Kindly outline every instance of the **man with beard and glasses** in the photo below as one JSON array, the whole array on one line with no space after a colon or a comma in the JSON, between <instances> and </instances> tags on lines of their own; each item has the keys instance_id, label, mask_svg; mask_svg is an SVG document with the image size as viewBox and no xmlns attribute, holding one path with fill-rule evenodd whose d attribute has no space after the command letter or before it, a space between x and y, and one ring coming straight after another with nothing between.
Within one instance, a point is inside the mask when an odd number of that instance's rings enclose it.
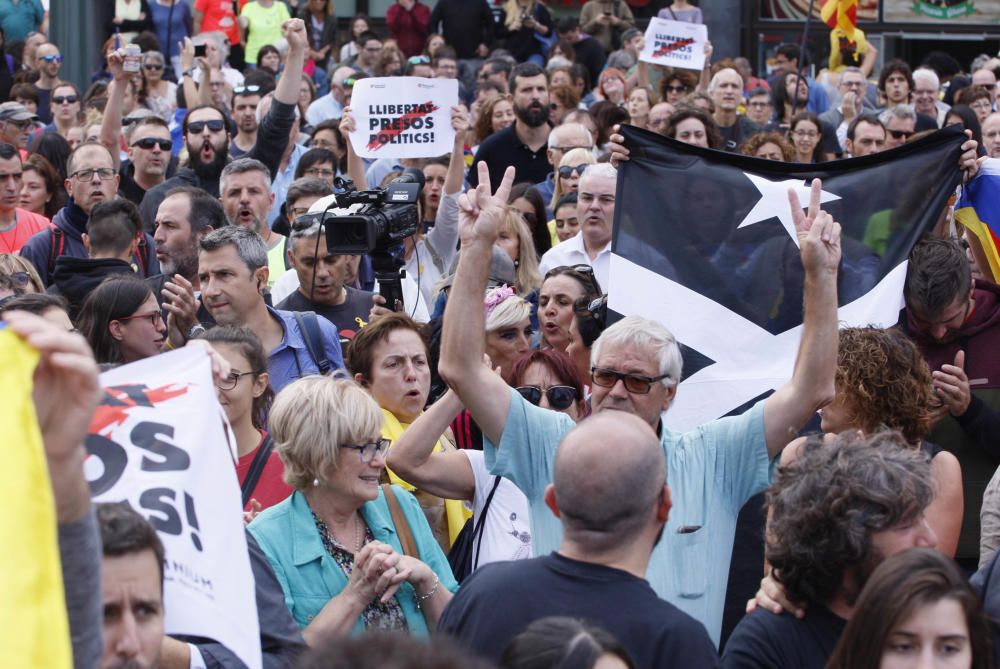
<instances>
[{"instance_id":1,"label":"man with beard and glasses","mask_svg":"<svg viewBox=\"0 0 1000 669\"><path fill-rule=\"evenodd\" d=\"M766 558L788 601L805 608L804 616L776 612L759 606L738 624L726 645L722 662L724 668L822 669L840 638L866 580L884 559L912 547L935 547L938 538L925 520L925 511L933 496L929 458L921 449L913 449L897 432L883 432L866 438L847 434L831 438L814 437L800 446L792 462L779 469L768 495L770 515L766 541Z\"/></svg>"},{"instance_id":2,"label":"man with beard and glasses","mask_svg":"<svg viewBox=\"0 0 1000 669\"><path fill-rule=\"evenodd\" d=\"M552 482L545 489L545 503L563 526L563 537L556 552L527 560L494 563L477 569L463 584L442 615L437 628L484 657L497 662L509 640L534 621L549 616L582 617L613 634L638 667L716 667L719 659L703 625L656 595L645 578L652 550L661 540L672 504L665 458L654 430L639 417L620 412L607 412L587 419L564 436L555 458ZM630 444L608 459L607 444L614 442Z\"/></svg>"},{"instance_id":3,"label":"man with beard and glasses","mask_svg":"<svg viewBox=\"0 0 1000 669\"><path fill-rule=\"evenodd\" d=\"M547 142L550 129L548 123L550 109L549 102L547 76L543 69L532 63L522 63L512 70L510 82L511 98L516 117L514 124L488 137L479 147L475 161L468 172L467 181L474 188L478 183L478 163L485 163L493 174L500 175L508 165L516 168L516 182L538 183L545 181L550 169L547 153Z\"/></svg>"},{"instance_id":4,"label":"man with beard and glasses","mask_svg":"<svg viewBox=\"0 0 1000 669\"><path fill-rule=\"evenodd\" d=\"M148 280L168 315L166 320L170 345L176 348L183 345L193 334L192 329L198 325L208 327L214 324L214 320L204 306L198 300L200 285L198 277L198 250L201 239L207 234L228 224L223 208L220 202L201 189L190 187L180 187L169 192L157 211L155 233L156 255L163 273Z\"/></svg>"},{"instance_id":5,"label":"man with beard and glasses","mask_svg":"<svg viewBox=\"0 0 1000 669\"><path fill-rule=\"evenodd\" d=\"M183 133L189 157L189 166L178 170L175 176L147 192L140 209L147 230L153 230L157 209L168 191L180 186L193 186L201 188L216 197L219 193L219 178L229 158L230 134L225 114L214 105L199 105L189 111L183 122ZM290 19L283 24L284 35L289 44L289 48L285 70L274 92L274 101L268 113L260 122L255 145L247 152L246 157L258 160L266 166L269 177L277 173L280 162L289 142L289 134L295 119L295 108L298 100L305 52L308 41L304 22L300 19Z\"/></svg>"},{"instance_id":6,"label":"man with beard and glasses","mask_svg":"<svg viewBox=\"0 0 1000 669\"><path fill-rule=\"evenodd\" d=\"M287 269L285 237L272 231L268 223L268 213L273 206L276 194L272 191L267 167L259 161L249 158L240 158L230 163L222 170L219 187L221 193L220 197L227 220L232 225L240 226L256 232L263 240L267 249L269 275L267 285L269 290Z\"/></svg>"}]
</instances>

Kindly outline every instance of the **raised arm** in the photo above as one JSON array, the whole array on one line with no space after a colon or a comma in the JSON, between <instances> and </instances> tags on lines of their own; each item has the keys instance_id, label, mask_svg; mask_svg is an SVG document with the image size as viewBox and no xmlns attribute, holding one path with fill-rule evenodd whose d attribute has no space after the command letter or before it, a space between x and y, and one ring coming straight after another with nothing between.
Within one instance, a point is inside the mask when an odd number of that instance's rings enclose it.
<instances>
[{"instance_id":1,"label":"raised arm","mask_svg":"<svg viewBox=\"0 0 1000 669\"><path fill-rule=\"evenodd\" d=\"M119 49L108 52L106 58L109 71L112 77L107 90L107 100L100 128L100 142L111 152L115 169L120 167L120 144L125 90L128 85L123 68L123 50Z\"/></svg>"},{"instance_id":2,"label":"raised arm","mask_svg":"<svg viewBox=\"0 0 1000 669\"><path fill-rule=\"evenodd\" d=\"M351 142L350 135L355 129L355 120L350 106L343 108L341 120L338 127L345 142L347 150L347 175L354 183L359 190L364 190L367 186L367 179L363 160L358 156L354 150Z\"/></svg>"},{"instance_id":3,"label":"raised arm","mask_svg":"<svg viewBox=\"0 0 1000 669\"><path fill-rule=\"evenodd\" d=\"M475 478L468 458L459 451L434 452L434 447L451 422L463 407L454 390L450 390L410 425L392 446L386 457L387 466L398 476L412 485L433 495L447 499L472 500L475 493Z\"/></svg>"},{"instance_id":4,"label":"raised arm","mask_svg":"<svg viewBox=\"0 0 1000 669\"><path fill-rule=\"evenodd\" d=\"M820 209L821 181L813 179L808 212L804 215L796 193L789 191L789 198L798 237L805 274L804 322L799 350L791 380L780 388L765 402L764 419L767 446L770 457L775 457L797 434L814 413L833 398L838 340L837 301L837 272L841 255L840 226L829 214Z\"/></svg>"},{"instance_id":5,"label":"raised arm","mask_svg":"<svg viewBox=\"0 0 1000 669\"><path fill-rule=\"evenodd\" d=\"M300 19L289 19L283 23L282 29L289 46L285 68L275 90L274 99L281 102L294 105L298 102L300 85L302 80L306 49L309 44L304 21Z\"/></svg>"},{"instance_id":6,"label":"raised arm","mask_svg":"<svg viewBox=\"0 0 1000 669\"><path fill-rule=\"evenodd\" d=\"M468 111L464 105L460 104L451 108L451 122L456 134L449 162L448 171L446 175L443 191L445 195L459 193L463 188L465 171L464 140L466 133L469 129Z\"/></svg>"},{"instance_id":7,"label":"raised arm","mask_svg":"<svg viewBox=\"0 0 1000 669\"><path fill-rule=\"evenodd\" d=\"M510 390L503 380L482 364L485 348L485 314L483 304L493 246L497 238L499 221L504 211L514 176L514 167L508 167L495 194L490 194L490 177L487 165L481 162L478 166L479 186L460 198L460 232L462 252L444 316L439 373L456 392L491 443L499 444L510 405Z\"/></svg>"}]
</instances>

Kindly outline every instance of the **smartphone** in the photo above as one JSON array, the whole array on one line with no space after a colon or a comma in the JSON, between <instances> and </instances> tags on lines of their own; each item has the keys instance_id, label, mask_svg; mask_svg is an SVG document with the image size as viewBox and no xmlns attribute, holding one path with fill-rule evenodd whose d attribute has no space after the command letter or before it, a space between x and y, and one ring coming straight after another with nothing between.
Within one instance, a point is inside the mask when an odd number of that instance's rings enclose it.
<instances>
[{"instance_id":1,"label":"smartphone","mask_svg":"<svg viewBox=\"0 0 1000 669\"><path fill-rule=\"evenodd\" d=\"M202 58L206 56L207 49L207 45L203 44L194 46L194 56L197 58L201 57Z\"/></svg>"}]
</instances>

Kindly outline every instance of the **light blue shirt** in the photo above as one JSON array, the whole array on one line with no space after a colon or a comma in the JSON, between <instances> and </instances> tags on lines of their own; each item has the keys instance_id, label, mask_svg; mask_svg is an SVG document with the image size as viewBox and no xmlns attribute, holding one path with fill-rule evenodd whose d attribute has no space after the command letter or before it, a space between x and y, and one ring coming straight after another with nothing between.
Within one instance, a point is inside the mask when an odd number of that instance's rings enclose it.
<instances>
[{"instance_id":1,"label":"light blue shirt","mask_svg":"<svg viewBox=\"0 0 1000 669\"><path fill-rule=\"evenodd\" d=\"M663 429L661 439L666 461L673 505L661 541L652 553L646 577L658 595L701 622L718 647L737 517L745 501L768 486L770 476L763 417L764 399L740 416L721 418L684 433ZM563 526L544 503L543 493L552 479L556 451L564 435L576 425L567 415L533 406L511 388L511 403L499 448L484 438L485 460L492 474L510 478L526 495L530 507L534 553L542 556L559 548ZM627 448L628 444L608 444L609 457L615 448Z\"/></svg>"},{"instance_id":2,"label":"light blue shirt","mask_svg":"<svg viewBox=\"0 0 1000 669\"><path fill-rule=\"evenodd\" d=\"M320 373L318 365L309 351L304 334L300 329L293 312L280 310L268 307L269 314L281 322L283 333L282 342L268 354L268 367L270 387L277 393L288 384L300 377ZM327 318L319 317L317 321L325 354L334 369L345 369L339 334L335 326Z\"/></svg>"},{"instance_id":3,"label":"light blue shirt","mask_svg":"<svg viewBox=\"0 0 1000 669\"><path fill-rule=\"evenodd\" d=\"M297 491L287 499L261 513L248 527L266 556L283 591L285 603L297 624L303 628L309 625L331 598L340 594L347 585L348 578L324 547L310 508L303 494ZM454 593L458 587L446 557L436 541L417 500L399 486L392 486L422 559L440 579L440 586ZM361 513L375 540L391 545L401 555L403 550L384 495L380 488L378 498L361 506ZM419 636L428 636L428 628L421 610L417 608L415 591L409 583L403 583L394 597L403 611L410 633ZM358 617L351 634L358 635L365 631L363 617Z\"/></svg>"},{"instance_id":4,"label":"light blue shirt","mask_svg":"<svg viewBox=\"0 0 1000 669\"><path fill-rule=\"evenodd\" d=\"M294 180L294 175L301 157L309 148L296 143L290 155L288 164L285 170L277 173L272 181L272 191L275 195L275 200L268 214L268 225L272 227L280 212L280 210L286 199L288 188Z\"/></svg>"},{"instance_id":5,"label":"light blue shirt","mask_svg":"<svg viewBox=\"0 0 1000 669\"><path fill-rule=\"evenodd\" d=\"M306 122L311 126L315 126L324 121L330 119L338 119L342 117L343 111L343 105L336 100L331 93L319 98L309 105L306 112Z\"/></svg>"}]
</instances>

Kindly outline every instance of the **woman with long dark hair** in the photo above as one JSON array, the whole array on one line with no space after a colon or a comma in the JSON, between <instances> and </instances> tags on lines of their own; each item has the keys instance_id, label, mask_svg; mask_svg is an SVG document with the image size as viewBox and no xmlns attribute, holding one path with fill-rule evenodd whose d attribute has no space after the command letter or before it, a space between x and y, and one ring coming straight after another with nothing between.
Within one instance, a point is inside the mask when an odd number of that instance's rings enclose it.
<instances>
[{"instance_id":1,"label":"woman with long dark hair","mask_svg":"<svg viewBox=\"0 0 1000 669\"><path fill-rule=\"evenodd\" d=\"M41 154L31 154L23 164L22 186L19 197L19 207L43 216L51 220L63 206L65 202L65 193L60 176L54 167Z\"/></svg>"},{"instance_id":2,"label":"woman with long dark hair","mask_svg":"<svg viewBox=\"0 0 1000 669\"><path fill-rule=\"evenodd\" d=\"M98 363L123 364L150 357L159 353L166 337L166 326L156 299L146 281L136 274L122 274L109 277L90 293L84 303L77 320L78 327L90 345Z\"/></svg>"}]
</instances>

